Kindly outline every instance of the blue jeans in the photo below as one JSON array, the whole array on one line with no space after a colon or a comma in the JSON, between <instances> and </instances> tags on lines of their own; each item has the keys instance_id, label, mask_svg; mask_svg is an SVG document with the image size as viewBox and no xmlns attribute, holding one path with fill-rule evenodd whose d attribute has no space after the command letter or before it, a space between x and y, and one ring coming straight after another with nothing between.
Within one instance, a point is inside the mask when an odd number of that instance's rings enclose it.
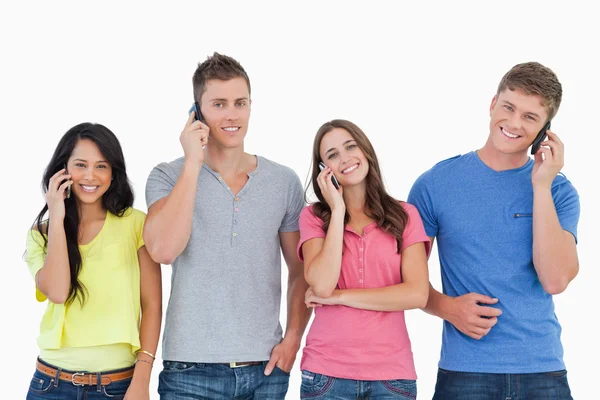
<instances>
[{"instance_id":1,"label":"blue jeans","mask_svg":"<svg viewBox=\"0 0 600 400\"><path fill-rule=\"evenodd\" d=\"M303 370L300 396L302 400L307 399L322 399L343 400L352 399L395 400L399 399L412 400L416 399L417 389L415 380L398 380L366 381L343 379L315 373L309 371Z\"/></svg>"},{"instance_id":2,"label":"blue jeans","mask_svg":"<svg viewBox=\"0 0 600 400\"><path fill-rule=\"evenodd\" d=\"M572 400L566 370L541 373L511 374L471 373L449 371L442 368L438 369L437 381L433 400L554 400Z\"/></svg>"},{"instance_id":3,"label":"blue jeans","mask_svg":"<svg viewBox=\"0 0 600 400\"><path fill-rule=\"evenodd\" d=\"M223 364L179 362L175 361L163 361L163 369L160 373L158 390L161 400L198 400L202 399L219 400L231 399L242 400L280 400L284 399L288 389L290 374L276 367L268 377L263 374L267 362L265 361L260 364L233 368Z\"/></svg>"},{"instance_id":4,"label":"blue jeans","mask_svg":"<svg viewBox=\"0 0 600 400\"><path fill-rule=\"evenodd\" d=\"M42 373L36 369L32 378L26 398L26 400L90 400L105 399L122 400L129 386L131 379L111 383L107 385L91 386L75 386L73 383L57 379ZM123 371L127 369L119 369L121 370L107 371L103 373L106 374ZM40 360L41 363L56 369L57 367L46 363ZM62 370L65 372L72 373L77 371Z\"/></svg>"}]
</instances>

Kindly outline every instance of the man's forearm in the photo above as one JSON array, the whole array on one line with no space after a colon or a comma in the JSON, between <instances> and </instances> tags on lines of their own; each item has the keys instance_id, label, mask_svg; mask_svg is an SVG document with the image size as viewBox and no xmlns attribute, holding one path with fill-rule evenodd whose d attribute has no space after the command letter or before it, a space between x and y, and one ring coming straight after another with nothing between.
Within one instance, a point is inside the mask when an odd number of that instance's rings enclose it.
<instances>
[{"instance_id":1,"label":"man's forearm","mask_svg":"<svg viewBox=\"0 0 600 400\"><path fill-rule=\"evenodd\" d=\"M445 309L446 301L449 297L439 292L429 283L429 294L427 304L425 308L423 308L424 311L430 314L438 317L442 319L447 320L447 314Z\"/></svg>"},{"instance_id":2,"label":"man's forearm","mask_svg":"<svg viewBox=\"0 0 600 400\"><path fill-rule=\"evenodd\" d=\"M286 331L284 340L293 340L299 347L303 335L311 315L312 310L306 307L304 301L306 290L308 289L308 285L305 281L302 273L298 273L294 275L290 275L288 279L287 302L287 320Z\"/></svg>"},{"instance_id":3,"label":"man's forearm","mask_svg":"<svg viewBox=\"0 0 600 400\"><path fill-rule=\"evenodd\" d=\"M144 240L150 254L155 261L164 264L171 264L177 256L181 254L187 245L191 233L194 209L196 197L198 177L201 169L201 164L197 165L186 163L171 193L165 198L154 204L149 210L144 229Z\"/></svg>"},{"instance_id":4,"label":"man's forearm","mask_svg":"<svg viewBox=\"0 0 600 400\"><path fill-rule=\"evenodd\" d=\"M533 225L533 260L535 269L545 291L550 294L557 294L565 290L568 284L576 275L578 271L578 262L575 241L572 235L564 230L560 225L550 188L534 188Z\"/></svg>"}]
</instances>

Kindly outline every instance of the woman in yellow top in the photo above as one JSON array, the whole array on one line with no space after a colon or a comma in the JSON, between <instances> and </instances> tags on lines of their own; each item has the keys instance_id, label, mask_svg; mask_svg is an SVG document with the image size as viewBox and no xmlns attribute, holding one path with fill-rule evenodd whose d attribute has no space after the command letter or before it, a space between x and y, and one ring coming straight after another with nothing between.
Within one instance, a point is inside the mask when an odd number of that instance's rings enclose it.
<instances>
[{"instance_id":1,"label":"woman in yellow top","mask_svg":"<svg viewBox=\"0 0 600 400\"><path fill-rule=\"evenodd\" d=\"M83 399L149 399L149 382L160 330L162 308L160 265L151 260L141 237L146 214L133 208L133 193L127 178L124 158L119 141L110 130L99 124L83 123L72 128L62 137L46 170L42 181L46 202L27 238L26 261L36 284L37 301L49 301L42 320L38 342L40 354L27 396L27 400L48 399L74 400Z\"/></svg>"}]
</instances>

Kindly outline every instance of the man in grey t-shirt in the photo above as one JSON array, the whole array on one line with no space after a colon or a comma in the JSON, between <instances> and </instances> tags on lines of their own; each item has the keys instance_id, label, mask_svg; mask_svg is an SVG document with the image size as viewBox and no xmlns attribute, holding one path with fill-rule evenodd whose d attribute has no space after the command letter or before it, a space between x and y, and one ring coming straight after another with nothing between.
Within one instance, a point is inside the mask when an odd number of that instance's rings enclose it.
<instances>
[{"instance_id":1,"label":"man in grey t-shirt","mask_svg":"<svg viewBox=\"0 0 600 400\"><path fill-rule=\"evenodd\" d=\"M303 276L303 265L296 258L299 231L298 218L304 204L302 187L299 178L291 169L261 157L244 153L244 144L250 113L250 84L247 74L237 60L216 53L198 66L193 78L195 105L180 137L185 156L169 163L158 164L150 174L146 188L146 198L149 209L144 231L145 243L154 261L173 265L172 285L163 338L164 368L159 377L159 392L163 400L186 398L284 398L288 387L289 377L310 313L303 302L307 286ZM279 322L281 294L281 251L288 267L288 315L285 337Z\"/></svg>"}]
</instances>

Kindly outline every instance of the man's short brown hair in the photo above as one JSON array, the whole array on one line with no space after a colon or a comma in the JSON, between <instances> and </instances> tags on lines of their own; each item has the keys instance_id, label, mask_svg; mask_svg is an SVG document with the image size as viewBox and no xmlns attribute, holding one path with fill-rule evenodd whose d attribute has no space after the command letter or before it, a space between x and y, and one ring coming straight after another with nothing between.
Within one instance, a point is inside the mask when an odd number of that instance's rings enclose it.
<instances>
[{"instance_id":1,"label":"man's short brown hair","mask_svg":"<svg viewBox=\"0 0 600 400\"><path fill-rule=\"evenodd\" d=\"M207 60L199 64L193 76L193 92L195 101L199 103L205 87L206 82L211 79L228 80L238 77L241 77L245 79L247 83L249 92L250 94L250 82L247 74L239 62L231 57L215 52L212 56L207 57Z\"/></svg>"},{"instance_id":2,"label":"man's short brown hair","mask_svg":"<svg viewBox=\"0 0 600 400\"><path fill-rule=\"evenodd\" d=\"M497 94L498 95L507 88L512 91L519 89L529 95L538 95L542 98L542 102L548 112L548 120L551 120L556 114L559 108L562 98L562 87L555 73L550 69L537 62L529 62L516 65L504 75L498 87Z\"/></svg>"}]
</instances>

